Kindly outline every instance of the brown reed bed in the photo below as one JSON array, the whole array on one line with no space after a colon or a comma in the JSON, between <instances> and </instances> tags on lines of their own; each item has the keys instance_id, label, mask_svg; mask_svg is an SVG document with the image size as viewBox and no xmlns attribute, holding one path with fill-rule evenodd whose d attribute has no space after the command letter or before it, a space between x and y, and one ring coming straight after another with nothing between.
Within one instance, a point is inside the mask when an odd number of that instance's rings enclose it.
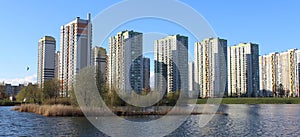
<instances>
[{"instance_id":1,"label":"brown reed bed","mask_svg":"<svg viewBox=\"0 0 300 137\"><path fill-rule=\"evenodd\" d=\"M13 109L13 110L21 112L29 112L41 115L50 117L55 116L84 116L84 115L80 108L78 107L69 106L65 105L44 105L28 104L24 104L20 106L15 106Z\"/></svg>"},{"instance_id":2,"label":"brown reed bed","mask_svg":"<svg viewBox=\"0 0 300 137\"><path fill-rule=\"evenodd\" d=\"M46 105L26 104L22 104L24 105L14 107L13 110L21 112L29 112L49 117L61 116L65 117L66 116L74 116L78 117L81 116L85 116L79 107L70 106L66 105ZM155 107L155 110L132 109L131 107L119 107L111 108L112 112L115 114L119 116L137 116L158 115L198 115L207 114L205 115L216 114L227 115L229 114L223 112L209 113L205 112L201 112L197 110L193 110L192 112L187 112L184 108L180 108L175 110L174 109L172 113L169 113L172 108L170 107L163 106L159 107ZM112 116L112 115L102 108L90 108L83 110L90 116Z\"/></svg>"}]
</instances>

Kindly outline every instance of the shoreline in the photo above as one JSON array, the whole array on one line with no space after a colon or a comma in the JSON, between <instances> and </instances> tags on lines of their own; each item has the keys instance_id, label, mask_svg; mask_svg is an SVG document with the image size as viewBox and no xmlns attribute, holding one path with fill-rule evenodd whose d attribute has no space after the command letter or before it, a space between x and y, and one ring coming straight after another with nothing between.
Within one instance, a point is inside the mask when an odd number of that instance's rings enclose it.
<instances>
[{"instance_id":1,"label":"shoreline","mask_svg":"<svg viewBox=\"0 0 300 137\"><path fill-rule=\"evenodd\" d=\"M300 104L300 98L266 98L253 98L241 97L239 98L209 98L210 100L211 101L207 102L208 100L207 98L203 99L199 99L197 100L197 104L218 104L218 101L215 100L222 100L220 104Z\"/></svg>"},{"instance_id":2,"label":"shoreline","mask_svg":"<svg viewBox=\"0 0 300 137\"><path fill-rule=\"evenodd\" d=\"M22 112L28 112L49 117L83 117L84 114L79 107L64 105L47 105L25 104L17 104L11 105L4 105L7 106L14 106L11 110ZM220 105L227 105L231 104L236 105L241 104L248 105L271 104L300 104L300 98L222 98ZM113 113L118 116L146 116L153 115L162 116L167 114L173 108L169 106L163 106L153 107L150 109L137 109L129 107L124 106L120 107L114 107L112 110ZM195 115L212 114L229 115L226 113L218 111L215 113L202 112L194 109L191 113L187 113L184 109L179 108L172 113L168 114L175 115ZM111 116L112 114L107 112L100 108L95 108L84 111L92 115ZM196 104L200 105L211 104L218 104L221 98L212 98L210 99L198 99Z\"/></svg>"},{"instance_id":3,"label":"shoreline","mask_svg":"<svg viewBox=\"0 0 300 137\"><path fill-rule=\"evenodd\" d=\"M79 107L60 105L44 105L28 104L24 104L26 105L17 106L13 107L12 110L20 112L27 112L45 116L48 117L82 117L85 115L84 114ZM221 112L209 113L211 112L202 112L195 109L191 112L190 113L185 110L183 106L183 108L176 109L173 113L169 113L169 112L172 108L173 107L166 106L154 107L150 110L138 109L133 109L130 107L123 106L125 107L117 107L112 110L113 113L118 116L147 116L154 115L158 116L169 115L206 115L215 114L224 115L228 115L227 113ZM92 109L88 109L84 111L90 115L91 115L100 116L98 115L105 116L114 116L110 113L100 108L94 108Z\"/></svg>"},{"instance_id":4,"label":"shoreline","mask_svg":"<svg viewBox=\"0 0 300 137\"><path fill-rule=\"evenodd\" d=\"M12 110L20 112L25 112L34 113L40 115L41 115L48 117L52 117L50 116L57 117L61 116L63 117L67 117L72 116L77 117L84 116L80 108L71 106L61 105L45 105L27 104L23 104L19 106L14 106L12 109Z\"/></svg>"},{"instance_id":5,"label":"shoreline","mask_svg":"<svg viewBox=\"0 0 300 137\"><path fill-rule=\"evenodd\" d=\"M0 101L0 106L16 106L21 105L21 102L16 102L4 101Z\"/></svg>"}]
</instances>

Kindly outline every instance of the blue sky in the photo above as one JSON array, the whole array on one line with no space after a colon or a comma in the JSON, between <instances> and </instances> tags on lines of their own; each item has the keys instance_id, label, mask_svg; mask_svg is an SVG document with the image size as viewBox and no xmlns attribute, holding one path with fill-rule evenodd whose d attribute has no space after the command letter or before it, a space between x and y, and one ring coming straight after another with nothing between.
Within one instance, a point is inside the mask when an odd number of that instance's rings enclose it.
<instances>
[{"instance_id":1,"label":"blue sky","mask_svg":"<svg viewBox=\"0 0 300 137\"><path fill-rule=\"evenodd\" d=\"M1 32L0 35L1 42L0 43L0 81L5 81L9 83L15 83L27 81L36 81L37 59L37 44L39 39L45 35L50 35L55 37L57 41L57 50L59 50L59 42L60 26L65 24L73 20L78 16L84 18L89 11L93 18L102 11L119 1L115 0L105 0L101 1L97 0L88 1L60 0L45 1L31 0L24 1L14 0L0 1ZM260 54L265 54L277 51L284 51L291 48L300 48L298 41L300 34L300 18L299 0L279 1L275 1L267 0L263 1L259 0L243 1L237 0L225 1L209 0L211 1L180 0L193 8L205 18L215 31L219 37L227 39L229 46L241 42L252 42L260 44ZM143 32L159 32L167 34L174 34L181 33L189 35L177 26L170 27L170 24L160 21L144 20L145 25L140 25L140 21L134 21L117 29L116 31L124 29L132 29ZM193 50L193 40L191 37L189 47ZM26 66L30 66L30 70L26 71ZM155 23L161 25L149 25ZM101 45L107 48L107 44Z\"/></svg>"}]
</instances>

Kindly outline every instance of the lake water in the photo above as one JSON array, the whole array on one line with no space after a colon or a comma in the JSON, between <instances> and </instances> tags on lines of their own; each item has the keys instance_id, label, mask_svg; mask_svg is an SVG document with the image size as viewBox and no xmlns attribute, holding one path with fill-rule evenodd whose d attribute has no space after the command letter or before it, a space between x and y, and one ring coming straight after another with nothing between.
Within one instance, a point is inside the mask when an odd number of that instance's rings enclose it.
<instances>
[{"instance_id":1,"label":"lake water","mask_svg":"<svg viewBox=\"0 0 300 137\"><path fill-rule=\"evenodd\" d=\"M176 130L168 136L300 136L300 105L296 104L286 104L284 105L222 105L220 108L221 111L228 113L228 115L214 115L213 119L204 127L200 127L199 120L199 116L195 115L191 116ZM11 107L0 107L0 136L106 136L102 132L98 131L88 120L82 117L81 118L69 117L45 117L30 113L22 113L11 110ZM144 134L148 137L147 133L152 133L150 131ZM159 130L154 128L149 130Z\"/></svg>"}]
</instances>

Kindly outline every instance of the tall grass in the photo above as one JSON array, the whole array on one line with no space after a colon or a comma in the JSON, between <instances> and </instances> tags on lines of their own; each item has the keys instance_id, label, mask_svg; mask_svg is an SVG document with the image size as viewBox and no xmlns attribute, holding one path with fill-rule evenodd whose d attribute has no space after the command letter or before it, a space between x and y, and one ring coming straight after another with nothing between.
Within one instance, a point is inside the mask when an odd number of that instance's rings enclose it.
<instances>
[{"instance_id":1,"label":"tall grass","mask_svg":"<svg viewBox=\"0 0 300 137\"><path fill-rule=\"evenodd\" d=\"M45 116L84 116L83 113L79 107L70 106L62 105L43 105L29 104L25 104L23 105L14 107L13 110L15 110L21 112L29 112Z\"/></svg>"},{"instance_id":2,"label":"tall grass","mask_svg":"<svg viewBox=\"0 0 300 137\"><path fill-rule=\"evenodd\" d=\"M60 116L85 116L79 107L68 106L62 105L43 105L29 104L25 104L20 106L16 106L12 109L21 112L29 112L49 117ZM136 109L126 106L122 106L124 107L117 107L112 110L112 112L119 116L133 116L154 115L167 115L165 114L172 115L187 115L212 114L208 112L202 112L198 110L194 110L191 112L187 111L185 107L180 107L176 109L171 113L169 113L172 108L173 107L167 106L157 106L152 108L154 109L150 110ZM114 116L110 114L112 113L108 113L101 108L94 108L93 110L91 109L86 109L85 112L90 116ZM214 114L226 114L223 112L216 112L216 113L212 113Z\"/></svg>"}]
</instances>

